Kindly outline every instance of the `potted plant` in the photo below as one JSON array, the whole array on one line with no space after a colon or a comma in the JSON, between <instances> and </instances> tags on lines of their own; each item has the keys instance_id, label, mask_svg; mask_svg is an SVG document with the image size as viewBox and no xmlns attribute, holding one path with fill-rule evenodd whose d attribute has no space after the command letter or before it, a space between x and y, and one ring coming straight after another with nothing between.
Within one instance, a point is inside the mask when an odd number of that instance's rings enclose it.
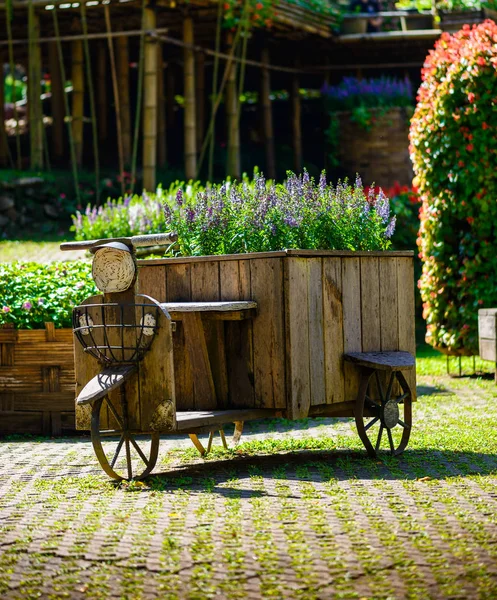
<instances>
[{"instance_id":1,"label":"potted plant","mask_svg":"<svg viewBox=\"0 0 497 600\"><path fill-rule=\"evenodd\" d=\"M482 22L484 18L481 0L442 0L436 3L437 14L440 18L440 26L443 31L454 32L461 30L464 24L470 25Z\"/></svg>"},{"instance_id":2,"label":"potted plant","mask_svg":"<svg viewBox=\"0 0 497 600\"><path fill-rule=\"evenodd\" d=\"M409 119L413 109L413 92L409 79L400 80L386 77L360 80L352 77L345 77L339 85L333 86L325 85L322 90L326 110L329 115L330 121L327 136L330 160L333 165L339 167L343 175L351 176L360 171L364 179L385 186L390 186L397 180L406 185L412 180L412 171L408 151L408 135Z\"/></svg>"}]
</instances>

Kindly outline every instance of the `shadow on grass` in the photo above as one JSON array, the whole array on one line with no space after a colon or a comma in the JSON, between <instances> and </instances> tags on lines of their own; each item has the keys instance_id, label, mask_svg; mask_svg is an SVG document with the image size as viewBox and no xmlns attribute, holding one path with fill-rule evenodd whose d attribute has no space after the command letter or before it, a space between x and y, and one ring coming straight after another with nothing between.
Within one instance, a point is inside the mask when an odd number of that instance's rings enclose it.
<instances>
[{"instance_id":1,"label":"shadow on grass","mask_svg":"<svg viewBox=\"0 0 497 600\"><path fill-rule=\"evenodd\" d=\"M400 457L392 457L386 454L381 454L375 459L367 457L363 451L340 450L333 451L317 450L309 450L255 456L241 455L224 459L208 460L202 463L188 464L175 467L167 472L153 474L145 480L147 488L157 491L172 491L186 486L190 490L206 490L206 482L210 482L210 490L223 495L232 495L234 489L226 485L235 475L238 481L256 475L268 478L321 482L333 480L339 481L352 479L369 480L439 481L474 475L483 475L497 474L497 455L474 452L467 452L433 449L429 448L421 450L407 450ZM244 495L255 496L267 496L268 492L257 490L244 490ZM131 485L129 491L135 491Z\"/></svg>"}]
</instances>

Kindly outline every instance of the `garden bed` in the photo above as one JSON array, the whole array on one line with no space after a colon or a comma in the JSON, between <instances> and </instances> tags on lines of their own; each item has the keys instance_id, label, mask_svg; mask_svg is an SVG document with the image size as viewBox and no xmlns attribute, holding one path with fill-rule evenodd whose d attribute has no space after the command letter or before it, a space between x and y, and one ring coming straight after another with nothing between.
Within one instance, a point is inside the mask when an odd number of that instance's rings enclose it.
<instances>
[{"instance_id":1,"label":"garden bed","mask_svg":"<svg viewBox=\"0 0 497 600\"><path fill-rule=\"evenodd\" d=\"M75 382L72 329L55 329L54 323L46 323L44 330L16 330L13 326L7 325L0 329L0 434L24 433L50 435L57 435L74 430L74 386Z\"/></svg>"}]
</instances>

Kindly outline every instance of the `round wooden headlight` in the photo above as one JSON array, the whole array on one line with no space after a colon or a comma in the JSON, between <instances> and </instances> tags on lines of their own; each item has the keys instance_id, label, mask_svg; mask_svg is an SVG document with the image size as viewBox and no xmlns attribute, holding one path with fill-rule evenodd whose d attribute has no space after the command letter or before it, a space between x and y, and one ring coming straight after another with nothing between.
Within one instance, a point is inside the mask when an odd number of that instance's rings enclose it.
<instances>
[{"instance_id":1,"label":"round wooden headlight","mask_svg":"<svg viewBox=\"0 0 497 600\"><path fill-rule=\"evenodd\" d=\"M123 244L110 244L98 248L95 252L92 267L92 276L98 289L105 293L109 293L122 292L130 288L133 284L135 279L136 269L135 263L132 255L128 248Z\"/></svg>"}]
</instances>

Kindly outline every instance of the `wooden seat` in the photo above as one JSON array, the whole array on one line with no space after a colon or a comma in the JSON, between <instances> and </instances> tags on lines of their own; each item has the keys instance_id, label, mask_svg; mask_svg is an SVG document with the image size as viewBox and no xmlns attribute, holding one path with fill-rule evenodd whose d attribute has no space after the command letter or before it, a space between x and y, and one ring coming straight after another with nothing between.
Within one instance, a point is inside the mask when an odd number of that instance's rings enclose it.
<instances>
[{"instance_id":1,"label":"wooden seat","mask_svg":"<svg viewBox=\"0 0 497 600\"><path fill-rule=\"evenodd\" d=\"M392 352L361 352L344 354L344 359L359 366L378 370L382 370L390 372L395 371L410 370L414 368L415 364L415 358L408 352L398 351Z\"/></svg>"},{"instance_id":2,"label":"wooden seat","mask_svg":"<svg viewBox=\"0 0 497 600\"><path fill-rule=\"evenodd\" d=\"M246 421L281 416L281 411L270 409L230 409L226 410L204 411L178 411L176 414L177 431L187 432L195 430L199 428L208 428L211 426L215 429L219 429L221 424L242 421Z\"/></svg>"},{"instance_id":3,"label":"wooden seat","mask_svg":"<svg viewBox=\"0 0 497 600\"><path fill-rule=\"evenodd\" d=\"M257 303L253 301L220 301L216 302L173 302L163 303L160 305L169 312L173 320L183 320L185 316L194 313L200 313L204 320L242 320L254 317L257 307Z\"/></svg>"}]
</instances>

